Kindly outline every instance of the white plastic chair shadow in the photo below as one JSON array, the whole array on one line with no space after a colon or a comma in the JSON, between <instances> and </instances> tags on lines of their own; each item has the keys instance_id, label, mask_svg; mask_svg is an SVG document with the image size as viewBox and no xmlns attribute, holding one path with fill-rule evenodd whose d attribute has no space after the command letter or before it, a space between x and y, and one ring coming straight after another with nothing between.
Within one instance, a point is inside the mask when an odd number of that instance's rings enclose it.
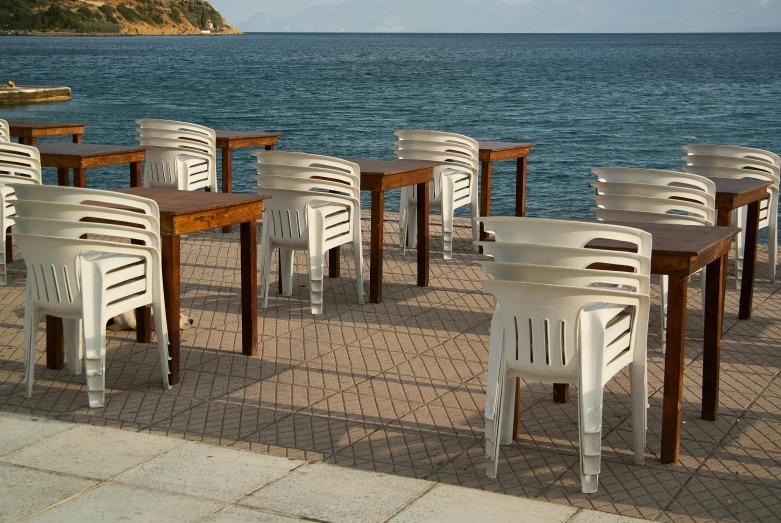
<instances>
[{"instance_id":1,"label":"white plastic chair shadow","mask_svg":"<svg viewBox=\"0 0 781 523\"><path fill-rule=\"evenodd\" d=\"M478 228L473 222L479 215L477 176L479 156L479 145L476 140L459 134L434 131L414 130L405 130L394 133L400 139L394 142L397 148L394 152L400 159L411 159L437 161L446 164L434 169L434 182L429 185L429 208L441 210L443 226L443 256L445 260L452 259L453 227L454 213L457 208L469 205L473 224L472 229L473 241L478 240ZM417 240L417 186L407 186L401 190L399 222L401 253L405 253L406 247L415 248Z\"/></svg>"},{"instance_id":2,"label":"white plastic chair shadow","mask_svg":"<svg viewBox=\"0 0 781 523\"><path fill-rule=\"evenodd\" d=\"M358 165L336 158L308 154L273 151L256 151L252 153L260 162L253 165L259 174L253 176L258 185L252 188L260 194L270 195L271 199L264 201L260 262L264 309L268 307L271 261L273 249L279 248L279 255L283 297L292 295L294 254L297 249L308 252L311 314L323 314L323 281L325 274L325 254L329 249L348 244L352 247L356 273L356 291L359 303L364 304L363 273L363 251L360 222L360 171Z\"/></svg>"},{"instance_id":3,"label":"white plastic chair shadow","mask_svg":"<svg viewBox=\"0 0 781 523\"><path fill-rule=\"evenodd\" d=\"M646 348L648 317L648 275L625 275L615 272L485 262L484 271L495 276L498 280L482 280L483 290L496 298L495 313L492 321L488 379L495 396L486 398L486 435L487 475L496 478L500 445L512 443L512 432L515 377L551 383L578 383L578 400L581 482L582 493L597 492L601 460L603 386L624 367L629 366L630 372L635 462L643 465L646 428L647 389ZM622 290L592 286L596 284L621 286Z\"/></svg>"},{"instance_id":4,"label":"white plastic chair shadow","mask_svg":"<svg viewBox=\"0 0 781 523\"><path fill-rule=\"evenodd\" d=\"M22 184L41 184L41 169L39 151L34 147L8 142L3 142L0 138L0 181L0 285L7 285L7 255L13 246L7 241L10 229L15 223L14 218L16 211L14 205L16 198L14 189L7 184L13 183ZM0 135L2 135L2 125L4 121L0 121Z\"/></svg>"},{"instance_id":5,"label":"white plastic chair shadow","mask_svg":"<svg viewBox=\"0 0 781 523\"><path fill-rule=\"evenodd\" d=\"M26 396L30 397L33 388L36 332L40 321L45 314L62 318L65 338L67 366L72 373L80 373L85 368L90 407L102 407L104 403L106 343L105 328L110 317L150 304L153 309L164 389L170 388L168 380L168 339L163 292L158 221L154 217L128 211L90 205L64 204L23 198L33 193L28 186L15 185L20 199L17 203L17 241L27 267L25 314L25 356ZM93 240L82 239L82 235L99 235L110 239ZM120 242L128 239L135 240L146 245L132 245ZM95 194L91 201L100 202L100 194ZM67 188L54 188L63 191L74 190ZM156 207L153 201L148 201L151 207ZM115 223L96 223L108 220Z\"/></svg>"},{"instance_id":6,"label":"white plastic chair shadow","mask_svg":"<svg viewBox=\"0 0 781 523\"><path fill-rule=\"evenodd\" d=\"M163 187L189 191L204 188L213 192L217 192L216 161L216 134L214 130L198 125L184 122L150 119L138 119L140 137L136 138L141 144L152 148L146 152L144 187Z\"/></svg>"}]
</instances>

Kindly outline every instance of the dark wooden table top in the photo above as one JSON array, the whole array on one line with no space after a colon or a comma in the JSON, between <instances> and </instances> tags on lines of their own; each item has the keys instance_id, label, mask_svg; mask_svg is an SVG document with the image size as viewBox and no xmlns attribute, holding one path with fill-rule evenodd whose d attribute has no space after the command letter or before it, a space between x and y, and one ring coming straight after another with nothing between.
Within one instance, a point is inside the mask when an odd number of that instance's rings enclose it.
<instances>
[{"instance_id":1,"label":"dark wooden table top","mask_svg":"<svg viewBox=\"0 0 781 523\"><path fill-rule=\"evenodd\" d=\"M31 121L25 121L7 120L12 133L13 134L14 130L18 128L33 129L57 129L61 128L84 127L89 125L89 123L59 122Z\"/></svg>"},{"instance_id":2,"label":"dark wooden table top","mask_svg":"<svg viewBox=\"0 0 781 523\"><path fill-rule=\"evenodd\" d=\"M479 161L484 162L500 161L525 157L531 155L531 148L537 145L533 143L498 142L496 141L479 141Z\"/></svg>"},{"instance_id":3,"label":"dark wooden table top","mask_svg":"<svg viewBox=\"0 0 781 523\"><path fill-rule=\"evenodd\" d=\"M731 179L714 177L709 179L713 181L716 187L716 208L725 211L730 211L759 200L763 199L766 195L768 189L772 182L752 179Z\"/></svg>"},{"instance_id":4,"label":"dark wooden table top","mask_svg":"<svg viewBox=\"0 0 781 523\"><path fill-rule=\"evenodd\" d=\"M59 142L36 145L43 159L43 155L52 156L67 156L84 158L91 157L106 156L139 152L144 152L151 148L147 146L130 146L108 145Z\"/></svg>"},{"instance_id":5,"label":"dark wooden table top","mask_svg":"<svg viewBox=\"0 0 781 523\"><path fill-rule=\"evenodd\" d=\"M485 141L479 140L479 150L496 151L508 150L515 149L523 149L533 147L537 145L534 143L523 143L505 142L489 141Z\"/></svg>"},{"instance_id":6,"label":"dark wooden table top","mask_svg":"<svg viewBox=\"0 0 781 523\"><path fill-rule=\"evenodd\" d=\"M705 226L606 221L600 223L605 223L630 227L646 231L652 235L653 246L651 264L651 272L655 274L692 274L715 259L721 253L728 252L732 237L740 232L741 228L729 227ZM635 252L635 247L625 242L599 239L589 243L587 247Z\"/></svg>"},{"instance_id":7,"label":"dark wooden table top","mask_svg":"<svg viewBox=\"0 0 781 523\"><path fill-rule=\"evenodd\" d=\"M269 144L275 144L283 133L225 130L220 129L215 130L217 147L222 149L229 148L241 148L245 146L249 147L259 145L259 142L269 142Z\"/></svg>"},{"instance_id":8,"label":"dark wooden table top","mask_svg":"<svg viewBox=\"0 0 781 523\"><path fill-rule=\"evenodd\" d=\"M262 202L271 197L266 195L189 191L181 191L173 189L138 187L119 189L118 192L149 198L157 203L160 211L160 232L165 235L179 235L261 219L262 215Z\"/></svg>"},{"instance_id":9,"label":"dark wooden table top","mask_svg":"<svg viewBox=\"0 0 781 523\"><path fill-rule=\"evenodd\" d=\"M161 214L165 213L171 216L177 216L207 210L214 211L232 206L255 202L260 202L271 197L267 195L190 191L181 191L173 189L141 187L119 189L115 191L143 197L153 200L158 204Z\"/></svg>"},{"instance_id":10,"label":"dark wooden table top","mask_svg":"<svg viewBox=\"0 0 781 523\"><path fill-rule=\"evenodd\" d=\"M345 160L358 164L361 171L361 190L368 191L383 191L411 185L433 181L433 169L443 163L423 160L398 159L392 160L381 160L349 158Z\"/></svg>"}]
</instances>

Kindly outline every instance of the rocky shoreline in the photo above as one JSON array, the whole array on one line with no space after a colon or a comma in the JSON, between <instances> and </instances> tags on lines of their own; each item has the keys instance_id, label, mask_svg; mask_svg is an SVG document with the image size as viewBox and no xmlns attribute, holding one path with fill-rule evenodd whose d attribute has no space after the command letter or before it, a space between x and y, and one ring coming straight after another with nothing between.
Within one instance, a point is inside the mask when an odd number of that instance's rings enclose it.
<instances>
[{"instance_id":1,"label":"rocky shoreline","mask_svg":"<svg viewBox=\"0 0 781 523\"><path fill-rule=\"evenodd\" d=\"M52 31L42 32L38 31L18 30L0 30L0 36L65 36L80 37L89 36L93 37L97 36L102 37L124 37L147 36L201 36L205 37L214 36L222 36L226 35L235 36L243 35L245 33L239 32L226 32L204 33L186 33L176 34L166 33L152 34L148 33L140 34L95 33L58 32Z\"/></svg>"}]
</instances>

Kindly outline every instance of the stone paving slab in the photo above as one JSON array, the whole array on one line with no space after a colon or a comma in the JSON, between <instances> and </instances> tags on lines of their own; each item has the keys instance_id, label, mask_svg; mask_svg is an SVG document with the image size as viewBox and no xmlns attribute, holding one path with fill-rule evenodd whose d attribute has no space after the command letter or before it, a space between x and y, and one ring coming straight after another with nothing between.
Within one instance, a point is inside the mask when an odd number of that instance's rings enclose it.
<instances>
[{"instance_id":1,"label":"stone paving slab","mask_svg":"<svg viewBox=\"0 0 781 523\"><path fill-rule=\"evenodd\" d=\"M238 449L169 440L174 445L160 446L160 438L152 435L44 420L29 416L0 412L0 439L10 451L0 455L0 521L65 522L127 521L131 523L164 521L243 522L283 523L292 521L351 522L405 522L443 520L469 523L489 516L492 521L518 521L518 514L524 514L524 521L563 523L577 516L593 522L596 514L574 508L460 487L442 486L432 482L266 455ZM97 474L90 467L72 468L64 473L59 461L69 456L67 436L84 438L83 452L101 456L126 454L128 445L147 446L146 459L138 465L126 460L114 464L103 458L107 471ZM28 441L22 443L14 436L32 426L56 426L60 431L31 434ZM14 463L12 458L21 452L27 459L25 463ZM55 448L64 443L63 454L57 458ZM89 439L85 438L84 429L88 429Z\"/></svg>"},{"instance_id":2,"label":"stone paving slab","mask_svg":"<svg viewBox=\"0 0 781 523\"><path fill-rule=\"evenodd\" d=\"M416 287L416 250L400 255L395 213L386 213L383 303L358 305L354 289L355 273L350 248L343 249L340 279L324 279L324 315L310 315L306 255L296 253L293 297L280 297L276 287L277 257L273 256L268 309L258 311L259 355L249 358L241 354L239 235L213 231L186 236L182 242L182 309L195 320L193 328L182 332L182 382L169 391L162 390L155 345L135 343L134 332L108 332L106 407L89 409L83 376L45 368L44 331L38 330L34 395L24 399L22 338L24 265L18 258L8 266L9 282L0 292L0 411L77 423L83 435L99 426L158 436L177 445L199 443L398 476L552 502L572 508L659 521L781 520L777 502L781 483L781 285L768 283L767 246L760 245L752 320L737 320L738 295L730 262L725 307L719 420L711 422L700 419L703 327L698 276L691 279L687 316L681 457L675 465L660 464L661 406L664 363L660 342L658 285L653 285L649 349L649 423L645 467L633 464L628 374L624 371L605 386L603 464L598 494L581 495L578 476L577 387L572 387L572 401L564 406L551 402L551 386L523 380L521 394L521 439L503 449L497 480L485 477L483 410L492 302L473 281L481 276L479 261L486 259L471 250L469 222L458 218L453 260L442 260L441 228L436 216L431 227L431 286ZM2 467L37 466L25 449L7 451L0 435ZM258 509L247 507L209 514L208 518L255 517ZM83 473L92 481L106 481L84 458L82 469L64 468L60 473ZM65 432L38 421L42 437L69 439ZM145 453L118 459L141 467ZM28 438L31 429L21 428L6 441ZM368 254L368 213L364 217L364 251Z\"/></svg>"}]
</instances>

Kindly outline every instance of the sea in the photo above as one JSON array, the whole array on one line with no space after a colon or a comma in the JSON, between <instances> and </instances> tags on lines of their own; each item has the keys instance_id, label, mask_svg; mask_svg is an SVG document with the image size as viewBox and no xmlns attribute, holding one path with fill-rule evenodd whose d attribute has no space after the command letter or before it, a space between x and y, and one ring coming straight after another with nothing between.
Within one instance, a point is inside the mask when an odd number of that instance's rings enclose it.
<instances>
[{"instance_id":1,"label":"sea","mask_svg":"<svg viewBox=\"0 0 781 523\"><path fill-rule=\"evenodd\" d=\"M144 117L181 120L223 129L283 132L278 149L347 157L393 159L394 131L411 128L450 131L485 140L537 143L528 162L527 215L543 217L590 217L592 167L621 166L676 170L681 166L684 143L742 144L781 153L781 33L719 34L290 34L256 33L239 36L153 37L0 37L0 83L12 80L19 85L62 85L72 87L72 102L0 107L0 119L89 122L84 142L135 145L136 119ZM512 215L515 207L515 161L494 164L492 207L493 215ZM127 166L89 170L87 176L88 187L108 189L124 187L128 182ZM250 192L253 185L250 148L234 152L234 191ZM397 191L386 198L386 210L399 210ZM44 183L56 183L56 171L46 168ZM467 217L466 206L457 213Z\"/></svg>"}]
</instances>

